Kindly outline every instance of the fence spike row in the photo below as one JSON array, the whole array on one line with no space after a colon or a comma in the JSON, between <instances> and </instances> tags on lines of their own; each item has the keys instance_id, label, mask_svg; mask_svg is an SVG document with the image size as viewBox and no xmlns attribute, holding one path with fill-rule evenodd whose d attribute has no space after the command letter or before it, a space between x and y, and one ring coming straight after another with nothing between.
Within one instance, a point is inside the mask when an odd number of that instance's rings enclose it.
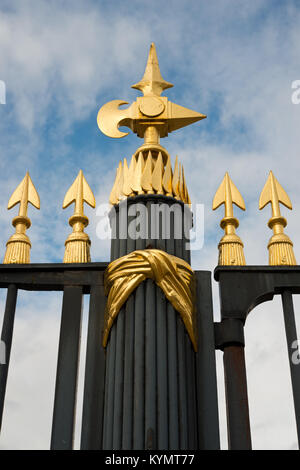
<instances>
[{"instance_id":1,"label":"fence spike row","mask_svg":"<svg viewBox=\"0 0 300 470\"><path fill-rule=\"evenodd\" d=\"M246 264L243 248L244 246L239 236L235 233L235 229L239 226L239 221L233 214L233 204L236 204L240 209L245 210L245 204L243 198L229 176L228 172L226 172L222 182L214 197L212 207L214 211L224 203L225 209L225 215L220 224L221 228L225 231L225 234L220 241L218 246L219 252L219 256L218 265L233 265L240 266Z\"/></svg>"},{"instance_id":2,"label":"fence spike row","mask_svg":"<svg viewBox=\"0 0 300 470\"><path fill-rule=\"evenodd\" d=\"M9 200L7 209L10 209L20 202L18 217L17 215L12 221L12 224L16 230L14 234L9 239L6 245L6 251L3 263L5 264L24 263L30 263L30 255L31 243L29 238L26 233L26 230L31 226L31 222L27 215L29 202L38 209L40 209L40 199L28 172L27 173L12 195Z\"/></svg>"},{"instance_id":3,"label":"fence spike row","mask_svg":"<svg viewBox=\"0 0 300 470\"><path fill-rule=\"evenodd\" d=\"M287 221L281 214L279 203L281 203L288 208L292 210L292 205L289 197L274 175L271 170L260 196L259 203L259 210L263 209L268 203L271 203L272 211L272 216L268 222L269 228L273 230L273 235L270 239L268 244L269 256L269 265L297 265L297 264L293 249L293 244L289 237L284 232L284 228L287 224Z\"/></svg>"},{"instance_id":4,"label":"fence spike row","mask_svg":"<svg viewBox=\"0 0 300 470\"><path fill-rule=\"evenodd\" d=\"M84 201L94 209L96 204L93 193L84 176L82 170L80 170L76 178L66 194L63 203L63 209L67 208L70 204L75 203L74 214L69 218L69 223L73 230L73 231L68 237L65 242L65 250L63 262L66 263L85 263L91 261L90 254L90 247L91 243L88 235L84 232L84 228L88 225L89 221L88 217L84 213Z\"/></svg>"}]
</instances>

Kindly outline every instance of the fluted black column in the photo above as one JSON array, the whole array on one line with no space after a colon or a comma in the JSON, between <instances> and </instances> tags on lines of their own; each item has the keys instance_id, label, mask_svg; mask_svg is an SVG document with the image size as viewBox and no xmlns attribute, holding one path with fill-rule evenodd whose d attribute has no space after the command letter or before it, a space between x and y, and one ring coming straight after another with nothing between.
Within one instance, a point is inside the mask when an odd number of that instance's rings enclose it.
<instances>
[{"instance_id":1,"label":"fluted black column","mask_svg":"<svg viewBox=\"0 0 300 470\"><path fill-rule=\"evenodd\" d=\"M107 353L103 445L103 449L195 449L197 443L195 356L191 342L180 316L168 301L160 288L152 280L147 279L135 290L119 313L111 330L107 346ZM171 197L155 195L141 195L134 198L129 198L114 208L111 214L111 223L118 233L111 246L111 261L137 249L158 248L190 262L190 253L186 246L186 234L182 233L185 213L185 224L191 224L191 211L184 211L184 204ZM136 239L130 238L129 234L135 227L141 236ZM147 220L141 221L141 215L147 208ZM169 223L170 234L163 230L165 222ZM167 207L174 205L177 209L169 211ZM126 203L127 209L123 210Z\"/></svg>"}]
</instances>

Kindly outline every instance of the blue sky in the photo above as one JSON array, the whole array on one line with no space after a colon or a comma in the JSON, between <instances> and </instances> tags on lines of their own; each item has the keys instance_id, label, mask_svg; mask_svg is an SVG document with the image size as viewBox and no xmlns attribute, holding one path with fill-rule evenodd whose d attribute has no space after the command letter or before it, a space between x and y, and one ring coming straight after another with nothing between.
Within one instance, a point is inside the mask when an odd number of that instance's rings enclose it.
<instances>
[{"instance_id":1,"label":"blue sky","mask_svg":"<svg viewBox=\"0 0 300 470\"><path fill-rule=\"evenodd\" d=\"M271 234L266 224L270 216L270 208L258 212L258 197L271 168L288 193L294 206L294 211L282 210L288 221L287 232L295 243L296 258L300 260L300 243L296 243L300 228L299 157L300 105L291 104L291 83L299 78L300 6L298 1L254 0L250 2L218 0L211 2L196 0L155 1L102 1L82 0L64 1L2 0L0 6L0 79L5 81L7 90L6 105L0 105L0 213L2 230L0 236L0 256L4 256L5 244L12 232L11 221L18 209L6 210L8 199L28 169L41 198L41 211L30 207L29 214L33 224L28 233L32 242L31 262L60 262L63 257L65 240L70 230L67 221L73 209L61 210L64 195L81 168L94 192L98 204L107 201L119 159L131 156L141 142L134 134L116 141L100 133L96 121L97 112L104 103L113 99L135 100L139 93L131 88L143 75L150 44L155 42L163 78L175 85L165 93L171 101L205 114L207 119L175 132L162 142L174 161L177 154L183 163L192 202L205 204L205 241L203 249L193 254L193 268L214 270L217 260L217 244L222 235L219 225L224 210L211 211L212 197L227 170L244 197L247 211L235 210L240 222L239 234L244 242L247 264L268 264L266 245ZM249 319L249 343L247 347L250 405L255 447L293 447L296 440L288 384L288 368L278 301L275 307L259 307L255 320ZM50 298L41 325L38 308L24 295L24 306L16 332L22 342L33 324L40 324L35 334L47 357L39 358L38 347L18 349L16 345L12 357L16 370L29 370L35 363L48 386L55 371L55 354L58 317L53 314L60 302ZM28 426L20 377L13 375L9 384L9 409L13 415L0 441L2 447L31 447L32 441L23 438ZM31 430L35 447L46 447L50 426L52 396L50 392L39 405L46 412ZM92 241L92 261L109 259L109 243L97 239L96 226L99 221L95 211L87 207L90 224L87 230ZM32 374L32 386L26 388L28 401L41 386ZM269 373L265 393L260 392L260 379ZM226 447L225 419L221 417L223 446ZM220 398L223 392L221 367L218 366ZM216 312L218 308L217 286L213 287ZM42 365L46 358L51 366L51 372ZM14 427L14 420L22 424L18 433Z\"/></svg>"}]
</instances>

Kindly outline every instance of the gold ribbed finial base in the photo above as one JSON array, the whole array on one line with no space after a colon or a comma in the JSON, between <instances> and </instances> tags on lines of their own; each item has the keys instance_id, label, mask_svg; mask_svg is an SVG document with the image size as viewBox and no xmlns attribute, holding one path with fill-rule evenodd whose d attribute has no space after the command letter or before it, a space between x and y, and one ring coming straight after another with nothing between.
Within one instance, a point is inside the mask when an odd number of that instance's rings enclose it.
<instances>
[{"instance_id":1,"label":"gold ribbed finial base","mask_svg":"<svg viewBox=\"0 0 300 470\"><path fill-rule=\"evenodd\" d=\"M297 265L297 264L293 249L293 244L289 237L283 233L281 234L277 234L272 236L270 240L268 245L269 255L269 265L277 266L281 265L292 266Z\"/></svg>"},{"instance_id":2,"label":"gold ribbed finial base","mask_svg":"<svg viewBox=\"0 0 300 470\"><path fill-rule=\"evenodd\" d=\"M226 265L239 266L246 265L244 253L243 248L244 246L240 238L235 234L227 235L226 233L220 241L218 246L219 250L219 256L218 265Z\"/></svg>"},{"instance_id":3,"label":"gold ribbed finial base","mask_svg":"<svg viewBox=\"0 0 300 470\"><path fill-rule=\"evenodd\" d=\"M87 234L83 232L79 233L74 232L70 234L65 243L65 250L63 262L66 263L86 263L91 261L90 252L90 247L91 243L89 238Z\"/></svg>"},{"instance_id":4,"label":"gold ribbed finial base","mask_svg":"<svg viewBox=\"0 0 300 470\"><path fill-rule=\"evenodd\" d=\"M22 263L26 264L30 263L30 254L31 244L27 235L25 234L15 234L11 236L6 245L6 251L4 259L3 264L22 264Z\"/></svg>"}]
</instances>

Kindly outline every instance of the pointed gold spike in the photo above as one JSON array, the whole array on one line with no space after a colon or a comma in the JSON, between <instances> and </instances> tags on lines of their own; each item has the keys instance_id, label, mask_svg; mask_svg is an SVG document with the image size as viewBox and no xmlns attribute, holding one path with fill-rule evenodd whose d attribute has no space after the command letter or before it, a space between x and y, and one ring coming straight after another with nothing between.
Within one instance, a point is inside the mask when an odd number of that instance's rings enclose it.
<instances>
[{"instance_id":1,"label":"pointed gold spike","mask_svg":"<svg viewBox=\"0 0 300 470\"><path fill-rule=\"evenodd\" d=\"M142 176L141 181L141 185L144 192L149 194L153 194L152 181L152 155L150 150L148 154Z\"/></svg>"},{"instance_id":2,"label":"pointed gold spike","mask_svg":"<svg viewBox=\"0 0 300 470\"><path fill-rule=\"evenodd\" d=\"M162 156L161 152L159 152L154 168L152 175L152 186L154 190L155 190L157 194L163 194L163 188L162 184L163 170L164 168L163 163Z\"/></svg>"},{"instance_id":3,"label":"pointed gold spike","mask_svg":"<svg viewBox=\"0 0 300 470\"><path fill-rule=\"evenodd\" d=\"M183 165L181 164L179 164L179 192L180 198L183 202L184 200L184 186L183 169Z\"/></svg>"},{"instance_id":4,"label":"pointed gold spike","mask_svg":"<svg viewBox=\"0 0 300 470\"><path fill-rule=\"evenodd\" d=\"M183 191L184 197L183 202L188 205L191 206L191 203L187 187L184 173L184 169L182 165L183 186Z\"/></svg>"},{"instance_id":5,"label":"pointed gold spike","mask_svg":"<svg viewBox=\"0 0 300 470\"><path fill-rule=\"evenodd\" d=\"M184 168L182 164L182 170L183 186L183 201L186 205L188 202L187 189L186 184L184 172Z\"/></svg>"},{"instance_id":6,"label":"pointed gold spike","mask_svg":"<svg viewBox=\"0 0 300 470\"><path fill-rule=\"evenodd\" d=\"M244 211L245 207L244 201L240 193L230 178L228 173L226 172L225 176L214 197L213 202L213 210L216 210L223 202L225 206L225 216L221 221L220 226L225 232L225 234L220 241L218 246L219 252L219 265L236 265L238 266L246 264L243 249L244 246L239 236L235 232L235 230L239 225L238 219L233 216L233 202Z\"/></svg>"},{"instance_id":7,"label":"pointed gold spike","mask_svg":"<svg viewBox=\"0 0 300 470\"><path fill-rule=\"evenodd\" d=\"M129 170L128 174L129 184L131 191L129 195L130 196L134 196L134 193L132 189L132 183L134 179L134 175L136 164L136 157L133 155L131 159L130 166L129 165Z\"/></svg>"},{"instance_id":8,"label":"pointed gold spike","mask_svg":"<svg viewBox=\"0 0 300 470\"><path fill-rule=\"evenodd\" d=\"M289 237L284 232L284 228L287 224L286 220L281 214L279 203L281 203L291 210L293 208L289 197L272 172L270 171L268 178L260 196L259 203L259 210L263 209L268 203L271 203L272 211L272 216L268 223L269 228L273 230L273 235L270 239L268 244L269 256L269 264L272 265L298 265L297 264L293 249L293 244Z\"/></svg>"},{"instance_id":9,"label":"pointed gold spike","mask_svg":"<svg viewBox=\"0 0 300 470\"><path fill-rule=\"evenodd\" d=\"M73 230L66 240L65 243L64 263L83 263L90 262L90 247L91 243L88 235L84 232L84 228L88 225L89 221L88 217L84 213L84 202L85 202L95 209L96 202L93 193L84 176L82 170L80 170L76 178L66 194L63 203L63 209L69 206L70 204L75 203L74 214L69 218L69 223Z\"/></svg>"},{"instance_id":10,"label":"pointed gold spike","mask_svg":"<svg viewBox=\"0 0 300 470\"><path fill-rule=\"evenodd\" d=\"M245 210L245 204L243 199L240 193L234 184L229 176L228 172L226 172L221 184L218 189L214 197L213 202L213 210L217 209L220 205L224 203L225 207L225 217L233 217L233 203L237 205L240 209Z\"/></svg>"},{"instance_id":11,"label":"pointed gold spike","mask_svg":"<svg viewBox=\"0 0 300 470\"><path fill-rule=\"evenodd\" d=\"M29 202L38 209L40 208L40 199L28 172L27 172L24 178L12 195L8 204L8 209L10 209L20 202L18 216L13 219L12 224L16 229L15 233L9 239L6 245L6 251L3 263L5 264L24 263L30 263L30 251L31 245L30 240L25 231L31 226L31 220L27 217L28 205Z\"/></svg>"},{"instance_id":12,"label":"pointed gold spike","mask_svg":"<svg viewBox=\"0 0 300 470\"><path fill-rule=\"evenodd\" d=\"M118 203L118 199L116 195L116 190L118 185L118 181L120 176L120 172L121 168L120 165L121 161L116 171L116 175L113 187L111 191L109 200L110 204L114 205Z\"/></svg>"},{"instance_id":13,"label":"pointed gold spike","mask_svg":"<svg viewBox=\"0 0 300 470\"><path fill-rule=\"evenodd\" d=\"M128 197L132 192L130 181L129 169L127 164L127 160L128 159L124 158L123 169L123 185L122 192L124 196Z\"/></svg>"},{"instance_id":14,"label":"pointed gold spike","mask_svg":"<svg viewBox=\"0 0 300 470\"><path fill-rule=\"evenodd\" d=\"M157 57L156 49L154 43L151 43L150 49L147 63L144 75L141 81L134 85L132 85L132 88L137 89L143 92L144 96L150 96L154 95L159 96L161 95L162 91L173 86L172 84L166 81L162 78Z\"/></svg>"},{"instance_id":15,"label":"pointed gold spike","mask_svg":"<svg viewBox=\"0 0 300 470\"><path fill-rule=\"evenodd\" d=\"M142 152L140 152L138 156L137 162L135 167L134 176L133 182L131 187L133 191L139 194L142 194L143 192L141 184L142 173L144 168L144 158Z\"/></svg>"},{"instance_id":16,"label":"pointed gold spike","mask_svg":"<svg viewBox=\"0 0 300 470\"><path fill-rule=\"evenodd\" d=\"M123 190L124 172L124 168L121 160L120 163L120 171L117 185L116 190L116 195L118 202L119 202L125 198L124 193L123 195Z\"/></svg>"},{"instance_id":17,"label":"pointed gold spike","mask_svg":"<svg viewBox=\"0 0 300 470\"><path fill-rule=\"evenodd\" d=\"M173 196L172 189L172 171L170 157L168 157L167 163L165 169L163 177L163 188L167 196Z\"/></svg>"},{"instance_id":18,"label":"pointed gold spike","mask_svg":"<svg viewBox=\"0 0 300 470\"><path fill-rule=\"evenodd\" d=\"M179 171L178 156L176 156L174 168L174 171L172 183L172 187L173 193L176 199L180 199L179 184L180 179L179 176Z\"/></svg>"}]
</instances>

